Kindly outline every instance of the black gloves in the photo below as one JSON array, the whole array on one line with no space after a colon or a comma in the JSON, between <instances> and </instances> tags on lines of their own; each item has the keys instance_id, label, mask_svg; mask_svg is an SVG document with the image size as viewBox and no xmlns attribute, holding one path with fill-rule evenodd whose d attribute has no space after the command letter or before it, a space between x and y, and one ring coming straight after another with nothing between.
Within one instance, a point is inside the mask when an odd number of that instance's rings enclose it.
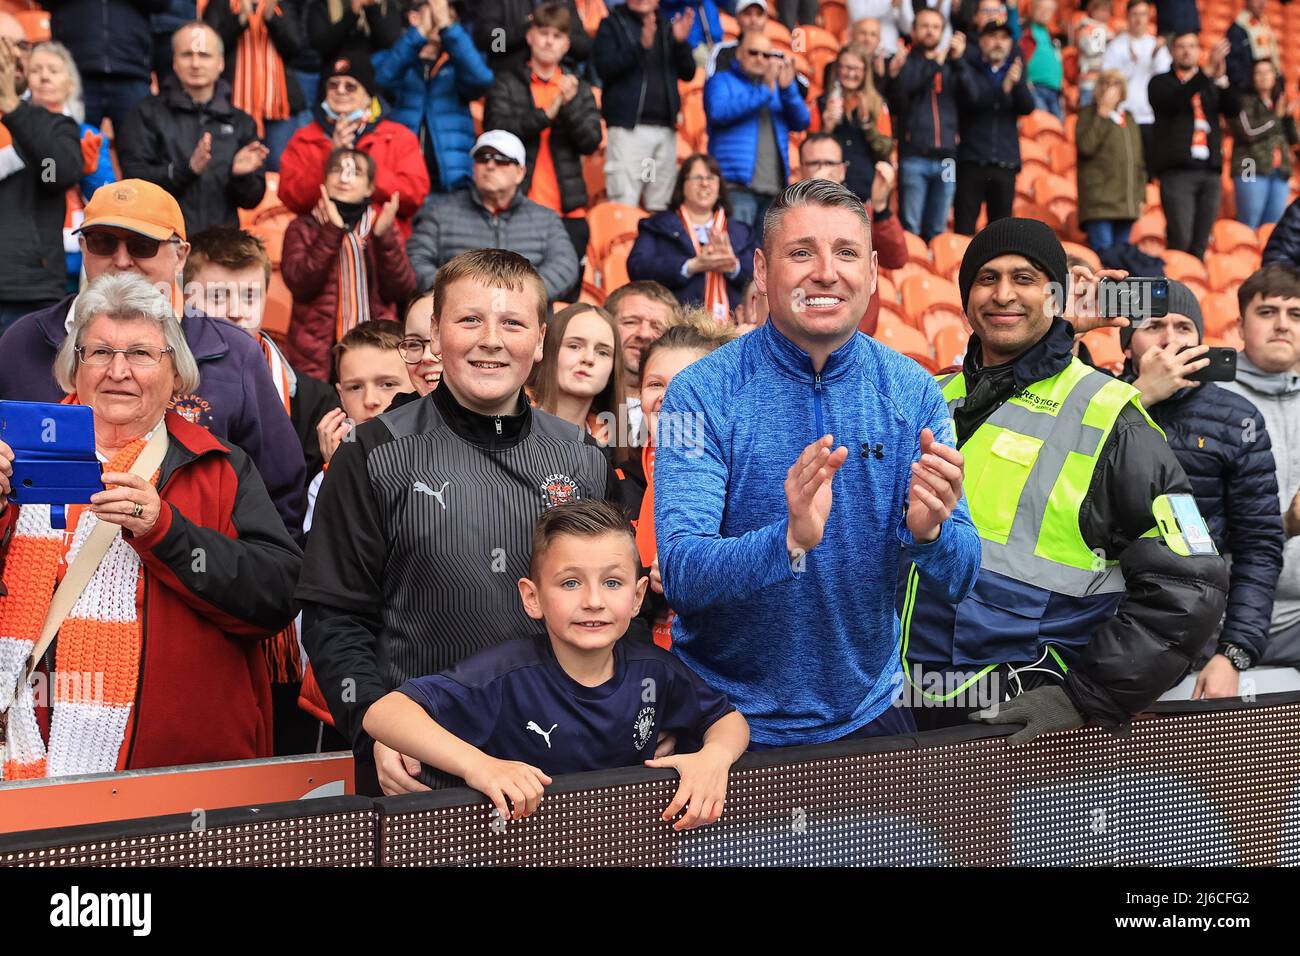
<instances>
[{"instance_id":1,"label":"black gloves","mask_svg":"<svg viewBox=\"0 0 1300 956\"><path fill-rule=\"evenodd\" d=\"M992 724L1024 724L1024 728L1007 739L1011 745L1024 744L1045 733L1082 727L1086 720L1075 707L1064 689L1057 685L1045 685L1025 692L1009 701L996 704L992 707L969 715L969 720Z\"/></svg>"}]
</instances>

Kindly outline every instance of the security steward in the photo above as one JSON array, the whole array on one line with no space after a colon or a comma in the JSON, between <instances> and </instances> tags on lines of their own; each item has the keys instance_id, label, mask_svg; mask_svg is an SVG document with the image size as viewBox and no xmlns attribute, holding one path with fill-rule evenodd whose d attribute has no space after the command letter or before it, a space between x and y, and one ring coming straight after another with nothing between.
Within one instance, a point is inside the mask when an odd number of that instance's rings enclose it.
<instances>
[{"instance_id":1,"label":"security steward","mask_svg":"<svg viewBox=\"0 0 1300 956\"><path fill-rule=\"evenodd\" d=\"M1076 331L1129 322L1097 318L1095 277L1084 267L1070 276L1063 247L1050 228L1034 219L1006 218L993 222L970 242L959 270L960 289L973 333L961 371L939 376L952 415L957 446L966 458L965 490L982 546L981 570L972 592L955 606L914 566L903 566L898 597L907 701L921 730L956 725L970 719L1026 725L1009 742L1021 744L1045 732L1094 723L1117 732L1185 674L1222 619L1228 578L1223 559L1198 539L1196 509L1185 473L1132 386L1081 362L1072 354Z\"/></svg>"}]
</instances>

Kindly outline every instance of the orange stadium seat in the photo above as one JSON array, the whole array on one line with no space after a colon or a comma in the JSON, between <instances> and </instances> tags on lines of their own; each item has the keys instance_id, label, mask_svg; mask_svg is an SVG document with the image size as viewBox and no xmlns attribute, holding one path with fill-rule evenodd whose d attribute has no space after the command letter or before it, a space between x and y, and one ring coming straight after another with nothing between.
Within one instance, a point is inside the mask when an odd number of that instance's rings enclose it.
<instances>
[{"instance_id":1,"label":"orange stadium seat","mask_svg":"<svg viewBox=\"0 0 1300 956\"><path fill-rule=\"evenodd\" d=\"M1048 174L1037 178L1033 184L1033 197L1036 202L1042 205L1050 206L1054 200L1067 199L1077 202L1077 185L1073 179L1054 174Z\"/></svg>"},{"instance_id":2,"label":"orange stadium seat","mask_svg":"<svg viewBox=\"0 0 1300 956\"><path fill-rule=\"evenodd\" d=\"M929 373L933 375L940 371L940 366L931 355L909 351L904 354L919 364Z\"/></svg>"},{"instance_id":3,"label":"orange stadium seat","mask_svg":"<svg viewBox=\"0 0 1300 956\"><path fill-rule=\"evenodd\" d=\"M1039 139L1045 135L1065 139L1065 129L1061 121L1046 111L1037 109L1020 119L1019 130L1021 138Z\"/></svg>"},{"instance_id":4,"label":"orange stadium seat","mask_svg":"<svg viewBox=\"0 0 1300 956\"><path fill-rule=\"evenodd\" d=\"M1095 329L1086 334L1082 340L1086 344L1096 366L1109 369L1117 374L1122 368L1124 363L1124 355L1119 341L1118 330L1111 328Z\"/></svg>"},{"instance_id":5,"label":"orange stadium seat","mask_svg":"<svg viewBox=\"0 0 1300 956\"><path fill-rule=\"evenodd\" d=\"M707 136L707 119L703 105L703 87L688 90L681 100L681 118L680 135L684 135L694 150L702 150Z\"/></svg>"},{"instance_id":6,"label":"orange stadium seat","mask_svg":"<svg viewBox=\"0 0 1300 956\"><path fill-rule=\"evenodd\" d=\"M820 49L828 49L838 52L841 45L839 38L834 32L814 24L797 26L792 32L791 41L794 52L809 54L813 51Z\"/></svg>"},{"instance_id":7,"label":"orange stadium seat","mask_svg":"<svg viewBox=\"0 0 1300 956\"><path fill-rule=\"evenodd\" d=\"M1210 288L1215 291L1226 291L1242 282L1258 269L1260 262L1260 255L1252 249L1248 249L1226 254L1208 253L1207 264Z\"/></svg>"},{"instance_id":8,"label":"orange stadium seat","mask_svg":"<svg viewBox=\"0 0 1300 956\"><path fill-rule=\"evenodd\" d=\"M874 338L899 352L906 354L911 353L929 355L930 347L924 335L918 329L897 320L890 315L882 312L879 318Z\"/></svg>"},{"instance_id":9,"label":"orange stadium seat","mask_svg":"<svg viewBox=\"0 0 1300 956\"><path fill-rule=\"evenodd\" d=\"M1055 173L1065 176L1071 175L1075 172L1077 160L1077 147L1073 140L1053 142L1049 150L1051 167Z\"/></svg>"},{"instance_id":10,"label":"orange stadium seat","mask_svg":"<svg viewBox=\"0 0 1300 956\"><path fill-rule=\"evenodd\" d=\"M1221 292L1214 292L1207 295L1201 302L1205 334L1206 339L1212 337L1221 338L1230 328L1236 325L1239 312L1236 296Z\"/></svg>"},{"instance_id":11,"label":"orange stadium seat","mask_svg":"<svg viewBox=\"0 0 1300 956\"><path fill-rule=\"evenodd\" d=\"M1205 264L1199 259L1185 252L1174 250L1166 250L1163 254L1166 276L1181 281L1190 278L1204 283L1208 283L1208 274Z\"/></svg>"},{"instance_id":12,"label":"orange stadium seat","mask_svg":"<svg viewBox=\"0 0 1300 956\"><path fill-rule=\"evenodd\" d=\"M606 158L605 151L603 149L582 158L584 181L586 186L588 198L588 207L603 201L606 194L606 184L604 167Z\"/></svg>"},{"instance_id":13,"label":"orange stadium seat","mask_svg":"<svg viewBox=\"0 0 1300 956\"><path fill-rule=\"evenodd\" d=\"M773 49L781 50L788 54L793 53L792 46L791 31L774 16L769 16L764 29L765 34L771 42Z\"/></svg>"},{"instance_id":14,"label":"orange stadium seat","mask_svg":"<svg viewBox=\"0 0 1300 956\"><path fill-rule=\"evenodd\" d=\"M1050 166L1050 151L1047 144L1032 138L1020 136L1019 143L1022 164L1034 161Z\"/></svg>"},{"instance_id":15,"label":"orange stadium seat","mask_svg":"<svg viewBox=\"0 0 1300 956\"><path fill-rule=\"evenodd\" d=\"M906 279L914 275L933 276L932 271L926 266L910 260L901 267L888 271L889 277L897 288L901 289Z\"/></svg>"},{"instance_id":16,"label":"orange stadium seat","mask_svg":"<svg viewBox=\"0 0 1300 956\"><path fill-rule=\"evenodd\" d=\"M1023 164L1021 169L1016 178L1016 192L1028 199L1033 199L1034 194L1033 190L1035 182L1042 177L1053 175L1053 171L1047 162L1036 160L1029 160Z\"/></svg>"},{"instance_id":17,"label":"orange stadium seat","mask_svg":"<svg viewBox=\"0 0 1300 956\"><path fill-rule=\"evenodd\" d=\"M920 236L908 232L904 232L909 261L916 262L922 265L928 270L931 263L929 249Z\"/></svg>"},{"instance_id":18,"label":"orange stadium seat","mask_svg":"<svg viewBox=\"0 0 1300 956\"><path fill-rule=\"evenodd\" d=\"M735 17L723 10L719 10L719 18L726 40L733 40L738 39L739 35L739 27L738 22Z\"/></svg>"},{"instance_id":19,"label":"orange stadium seat","mask_svg":"<svg viewBox=\"0 0 1300 956\"><path fill-rule=\"evenodd\" d=\"M1214 224L1211 235L1213 249L1220 253L1229 253L1239 249L1258 250L1260 246L1259 239L1255 231L1245 224L1232 219L1219 219Z\"/></svg>"},{"instance_id":20,"label":"orange stadium seat","mask_svg":"<svg viewBox=\"0 0 1300 956\"><path fill-rule=\"evenodd\" d=\"M608 254L611 246L621 239L628 238L635 239L640 220L647 217L649 213L638 207L618 203L604 202L593 206L588 213L588 222L590 234L588 249L597 262L602 262Z\"/></svg>"},{"instance_id":21,"label":"orange stadium seat","mask_svg":"<svg viewBox=\"0 0 1300 956\"><path fill-rule=\"evenodd\" d=\"M277 268L273 271L266 295L266 304L263 320L263 328L275 338L279 338L288 332L292 310L293 298Z\"/></svg>"},{"instance_id":22,"label":"orange stadium seat","mask_svg":"<svg viewBox=\"0 0 1300 956\"><path fill-rule=\"evenodd\" d=\"M944 278L934 275L912 275L902 282L900 288L904 313L910 324L920 328L925 314L932 309L942 309L949 310L960 316L964 315L959 289L955 284Z\"/></svg>"},{"instance_id":23,"label":"orange stadium seat","mask_svg":"<svg viewBox=\"0 0 1300 956\"><path fill-rule=\"evenodd\" d=\"M52 37L49 13L41 9L31 9L13 14L22 26L27 40L34 44L51 41Z\"/></svg>"},{"instance_id":24,"label":"orange stadium seat","mask_svg":"<svg viewBox=\"0 0 1300 956\"><path fill-rule=\"evenodd\" d=\"M612 291L626 284L630 281L627 270L627 262L635 237L624 236L616 240L609 248L608 254L601 261L601 287L607 294Z\"/></svg>"},{"instance_id":25,"label":"orange stadium seat","mask_svg":"<svg viewBox=\"0 0 1300 956\"><path fill-rule=\"evenodd\" d=\"M897 288L893 281L886 275L883 269L878 271L877 282L877 292L882 302L887 302L896 305L899 303L899 298Z\"/></svg>"},{"instance_id":26,"label":"orange stadium seat","mask_svg":"<svg viewBox=\"0 0 1300 956\"><path fill-rule=\"evenodd\" d=\"M957 324L950 324L938 329L934 338L934 345L937 362L942 369L956 364L964 357L971 334L965 326Z\"/></svg>"},{"instance_id":27,"label":"orange stadium seat","mask_svg":"<svg viewBox=\"0 0 1300 956\"><path fill-rule=\"evenodd\" d=\"M937 235L932 238L930 245L934 261L934 271L945 278L959 265L967 247L971 241L972 237L949 232L945 232Z\"/></svg>"},{"instance_id":28,"label":"orange stadium seat","mask_svg":"<svg viewBox=\"0 0 1300 956\"><path fill-rule=\"evenodd\" d=\"M959 317L955 313L945 308L931 310L922 317L921 329L929 342L934 343L941 332L947 327L954 326L966 329L966 321L964 317Z\"/></svg>"},{"instance_id":29,"label":"orange stadium seat","mask_svg":"<svg viewBox=\"0 0 1300 956\"><path fill-rule=\"evenodd\" d=\"M257 206L251 209L238 209L238 215L241 229L255 222L259 216L265 212L282 206L278 198L278 173L269 170L266 174L266 189L262 199Z\"/></svg>"},{"instance_id":30,"label":"orange stadium seat","mask_svg":"<svg viewBox=\"0 0 1300 956\"><path fill-rule=\"evenodd\" d=\"M846 37L849 25L849 17L844 0L822 0L817 19L822 27L837 37L842 38Z\"/></svg>"},{"instance_id":31,"label":"orange stadium seat","mask_svg":"<svg viewBox=\"0 0 1300 956\"><path fill-rule=\"evenodd\" d=\"M1147 254L1162 255L1165 246L1166 224L1163 212L1158 209L1152 212L1145 213L1135 221L1130 232L1130 242Z\"/></svg>"}]
</instances>

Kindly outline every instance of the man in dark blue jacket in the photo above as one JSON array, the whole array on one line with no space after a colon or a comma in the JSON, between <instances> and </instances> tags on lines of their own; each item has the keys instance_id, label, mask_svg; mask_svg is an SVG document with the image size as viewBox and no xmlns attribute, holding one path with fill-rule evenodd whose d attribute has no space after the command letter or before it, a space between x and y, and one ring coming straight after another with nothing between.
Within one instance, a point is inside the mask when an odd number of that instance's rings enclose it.
<instances>
[{"instance_id":1,"label":"man in dark blue jacket","mask_svg":"<svg viewBox=\"0 0 1300 956\"><path fill-rule=\"evenodd\" d=\"M899 143L900 214L904 228L927 241L945 230L955 191L958 120L955 90L957 72L964 67L961 56L949 56L950 48L939 48L946 22L938 12L928 8L917 12L913 34L913 45L888 87ZM891 71L901 62L896 55ZM958 43L960 53L964 48L964 39Z\"/></svg>"},{"instance_id":2,"label":"man in dark blue jacket","mask_svg":"<svg viewBox=\"0 0 1300 956\"><path fill-rule=\"evenodd\" d=\"M1263 251L1261 266L1277 263L1282 263L1300 269L1300 199L1289 205L1272 231Z\"/></svg>"},{"instance_id":3,"label":"man in dark blue jacket","mask_svg":"<svg viewBox=\"0 0 1300 956\"><path fill-rule=\"evenodd\" d=\"M290 534L300 535L305 503L305 465L302 450L258 345L239 327L186 308L181 326L199 367L201 382L195 390L174 396L172 411L238 445L253 460ZM136 273L161 286L174 285L173 298L178 315L181 310L181 274L189 248L183 216L175 199L157 185L141 180L124 180L101 187L87 205L81 233L81 247L88 282L103 274ZM55 355L69 331L76 296L69 296L53 306L21 317L0 338L0 399L58 402L65 396L51 374Z\"/></svg>"},{"instance_id":4,"label":"man in dark blue jacket","mask_svg":"<svg viewBox=\"0 0 1300 956\"><path fill-rule=\"evenodd\" d=\"M676 166L676 123L681 104L677 81L691 81L697 67L687 40L695 20L691 7L671 23L658 8L659 0L630 0L614 9L600 24L592 48L594 67L604 83L601 105L607 128L606 175L607 198L612 202L640 205L653 212L666 208L673 186Z\"/></svg>"},{"instance_id":5,"label":"man in dark blue jacket","mask_svg":"<svg viewBox=\"0 0 1300 956\"><path fill-rule=\"evenodd\" d=\"M1163 432L1188 477L1200 511L1221 554L1231 554L1226 616L1213 646L1205 649L1213 655L1198 676L1192 698L1235 697L1239 690L1238 672L1259 662L1266 648L1277 583L1282 568L1285 534L1279 503L1275 461L1269 436L1260 412L1248 399L1210 383L1202 384L1187 378L1209 364L1204 357L1202 313L1194 293L1181 283L1170 279L1168 316L1148 319L1142 327L1120 329L1121 341L1131 364L1126 375L1141 392L1141 400ZM1254 434L1254 441L1242 440L1247 432Z\"/></svg>"},{"instance_id":6,"label":"man in dark blue jacket","mask_svg":"<svg viewBox=\"0 0 1300 956\"><path fill-rule=\"evenodd\" d=\"M119 132L131 107L151 94L152 33L149 16L168 10L168 0L46 0L45 6L50 12L53 38L68 47L82 76L86 124L102 127L105 115L111 119L114 131Z\"/></svg>"},{"instance_id":7,"label":"man in dark blue jacket","mask_svg":"<svg viewBox=\"0 0 1300 956\"><path fill-rule=\"evenodd\" d=\"M954 232L974 236L981 206L986 205L988 222L1012 215L1016 177L1021 164L1017 118L1034 110L1034 98L1024 74L1023 60L1013 53L1012 33L1006 19L986 20L979 34L980 56L957 70L957 99L961 115L956 194L954 204ZM958 47L958 34L953 41L953 48Z\"/></svg>"}]
</instances>

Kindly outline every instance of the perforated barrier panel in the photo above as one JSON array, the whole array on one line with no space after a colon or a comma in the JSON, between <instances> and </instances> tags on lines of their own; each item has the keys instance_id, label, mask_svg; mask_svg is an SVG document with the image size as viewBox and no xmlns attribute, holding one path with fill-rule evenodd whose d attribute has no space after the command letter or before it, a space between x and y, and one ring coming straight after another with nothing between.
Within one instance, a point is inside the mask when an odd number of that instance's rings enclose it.
<instances>
[{"instance_id":1,"label":"perforated barrier panel","mask_svg":"<svg viewBox=\"0 0 1300 956\"><path fill-rule=\"evenodd\" d=\"M0 866L45 867L74 866L377 866L375 847L376 812L371 801L361 797L338 797L106 824L17 834L0 838Z\"/></svg>"},{"instance_id":2,"label":"perforated barrier panel","mask_svg":"<svg viewBox=\"0 0 1300 956\"><path fill-rule=\"evenodd\" d=\"M203 822L181 816L0 836L0 865L331 865L596 866L1085 865L1300 865L1300 694L1262 696L1256 703L1160 704L1158 715L1140 717L1124 740L1097 729L1052 735L1021 748L1005 744L1005 730L975 727L913 737L868 740L747 754L733 770L726 811L720 823L679 834L660 818L677 788L675 774L636 768L559 778L533 818L502 822L478 793L461 788L378 800L342 797L211 812Z\"/></svg>"}]
</instances>

